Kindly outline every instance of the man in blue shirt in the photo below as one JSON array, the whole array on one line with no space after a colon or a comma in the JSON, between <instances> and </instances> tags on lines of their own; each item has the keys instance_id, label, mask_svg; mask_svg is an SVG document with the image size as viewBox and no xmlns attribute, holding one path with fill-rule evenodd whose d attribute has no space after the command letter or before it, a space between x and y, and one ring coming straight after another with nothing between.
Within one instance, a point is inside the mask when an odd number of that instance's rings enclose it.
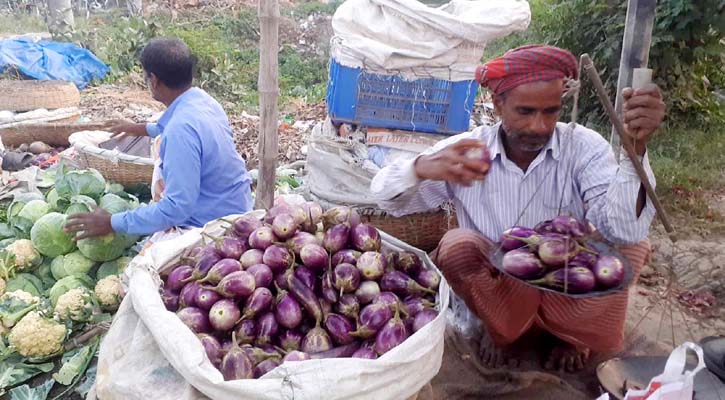
<instances>
[{"instance_id":1,"label":"man in blue shirt","mask_svg":"<svg viewBox=\"0 0 725 400\"><path fill-rule=\"evenodd\" d=\"M167 109L157 124L125 124L112 130L133 136L162 136L159 152L161 173L165 187L164 195L158 202L129 211L112 215L100 208L89 214L76 214L69 217L65 228L67 232L76 233L76 239L104 235L113 232L147 235L174 227L186 227L201 226L211 220L231 214L248 212L252 207L251 179L246 169L245 162L236 151L228 119L220 104L203 90L192 86L194 59L189 49L182 40L165 38L152 40L142 51L141 60L147 84L154 98L166 105Z\"/></svg>"}]
</instances>

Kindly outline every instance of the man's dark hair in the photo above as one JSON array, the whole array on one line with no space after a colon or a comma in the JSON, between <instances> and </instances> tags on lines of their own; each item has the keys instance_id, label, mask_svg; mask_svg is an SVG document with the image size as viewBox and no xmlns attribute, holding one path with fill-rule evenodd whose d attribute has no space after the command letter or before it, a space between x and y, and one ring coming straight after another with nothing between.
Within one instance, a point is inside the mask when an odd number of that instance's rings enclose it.
<instances>
[{"instance_id":1,"label":"man's dark hair","mask_svg":"<svg viewBox=\"0 0 725 400\"><path fill-rule=\"evenodd\" d=\"M187 45L181 40L177 38L157 38L150 41L143 50L140 57L140 61L144 70L148 73L152 73L162 82L171 89L180 89L185 87L191 85L193 78L193 72L195 59Z\"/></svg>"}]
</instances>

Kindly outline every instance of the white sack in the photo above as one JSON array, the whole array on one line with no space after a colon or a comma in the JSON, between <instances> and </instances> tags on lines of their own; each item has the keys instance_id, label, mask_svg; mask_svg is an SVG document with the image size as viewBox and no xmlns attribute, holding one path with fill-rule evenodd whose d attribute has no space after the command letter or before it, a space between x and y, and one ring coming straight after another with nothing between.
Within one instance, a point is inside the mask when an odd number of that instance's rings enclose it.
<instances>
[{"instance_id":1,"label":"white sack","mask_svg":"<svg viewBox=\"0 0 725 400\"><path fill-rule=\"evenodd\" d=\"M157 243L143 255L135 257L126 272L129 282L129 289L100 348L95 394L102 400L124 399L185 400L208 398L224 400L251 399L338 400L347 399L396 400L405 399L415 394L438 373L442 360L444 333L450 288L442 278L439 290L440 313L438 317L403 343L376 360L351 359L328 359L285 363L260 379L250 380L224 381L221 373L212 366L196 336L172 313L166 310L159 295L160 279L157 272L169 269L186 249L202 242L201 229L193 229L176 240ZM436 268L425 253L383 233L384 246L393 249L415 251L429 268ZM204 229L211 234L221 234L223 222L214 221Z\"/></svg>"}]
</instances>

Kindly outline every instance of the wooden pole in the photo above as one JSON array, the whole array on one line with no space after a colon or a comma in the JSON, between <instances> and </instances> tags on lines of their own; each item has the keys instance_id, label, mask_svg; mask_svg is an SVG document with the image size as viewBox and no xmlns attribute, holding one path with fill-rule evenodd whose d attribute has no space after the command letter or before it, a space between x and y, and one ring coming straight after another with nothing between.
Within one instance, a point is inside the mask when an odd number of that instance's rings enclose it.
<instances>
[{"instance_id":1,"label":"wooden pole","mask_svg":"<svg viewBox=\"0 0 725 400\"><path fill-rule=\"evenodd\" d=\"M272 207L274 199L276 161L278 149L278 111L277 106L278 90L278 30L280 14L278 0L259 0L258 11L260 26L260 58L258 83L260 112L259 143L258 151L259 157L259 170L255 208L260 209L268 209Z\"/></svg>"},{"instance_id":2,"label":"wooden pole","mask_svg":"<svg viewBox=\"0 0 725 400\"><path fill-rule=\"evenodd\" d=\"M631 87L632 83L633 70L637 68L647 68L649 53L652 36L652 30L655 18L656 0L628 0L628 5L623 40L615 102L615 111L618 117L622 120L622 90L627 87ZM615 126L612 126L611 142L617 161L620 157L620 140Z\"/></svg>"}]
</instances>

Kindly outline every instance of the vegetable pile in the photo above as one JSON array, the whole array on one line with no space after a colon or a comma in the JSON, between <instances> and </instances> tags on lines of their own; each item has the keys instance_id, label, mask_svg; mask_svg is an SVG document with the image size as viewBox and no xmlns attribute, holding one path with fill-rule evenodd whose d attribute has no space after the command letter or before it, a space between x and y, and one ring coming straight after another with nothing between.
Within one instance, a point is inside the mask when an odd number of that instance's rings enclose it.
<instances>
[{"instance_id":1,"label":"vegetable pile","mask_svg":"<svg viewBox=\"0 0 725 400\"><path fill-rule=\"evenodd\" d=\"M505 231L500 240L500 247L503 255L501 268L509 274L532 284L547 287L564 293L581 294L612 289L622 285L626 274L625 267L621 260L614 256L601 254L587 244L595 231L593 226L585 221L580 221L570 216L563 215L540 223L534 228L515 226Z\"/></svg>"},{"instance_id":2,"label":"vegetable pile","mask_svg":"<svg viewBox=\"0 0 725 400\"><path fill-rule=\"evenodd\" d=\"M15 149L10 149L21 153L28 152L32 153L34 155L30 165L37 166L42 169L45 169L57 162L58 154L66 149L63 147L52 147L43 142L37 141L29 144L25 143L22 144Z\"/></svg>"},{"instance_id":3,"label":"vegetable pile","mask_svg":"<svg viewBox=\"0 0 725 400\"><path fill-rule=\"evenodd\" d=\"M17 195L7 208L0 230L0 363L0 395L39 374L54 371L53 380L70 388L82 377L97 350L102 325L109 323L123 296L123 290L119 277L134 254L130 248L139 238L126 235L110 235L106 237L76 241L62 230L67 216L79 212L90 212L96 204L110 212L129 210L138 205L138 201L117 185L107 183L96 170L69 171L59 168L54 176L54 183L44 195L40 193L28 193Z\"/></svg>"},{"instance_id":4,"label":"vegetable pile","mask_svg":"<svg viewBox=\"0 0 725 400\"><path fill-rule=\"evenodd\" d=\"M210 360L220 371L226 380L258 378L284 362L324 358L349 357L374 359L397 346L436 317L435 302L440 278L437 272L426 268L415 253L381 250L381 236L374 227L361 222L357 212L345 207L333 208L324 213L318 203L308 202L301 206L275 205L263 221L247 214L232 222L225 237L207 237L210 243L192 249L187 257L165 277L162 298L168 310L176 313L183 323L198 336Z\"/></svg>"}]
</instances>

